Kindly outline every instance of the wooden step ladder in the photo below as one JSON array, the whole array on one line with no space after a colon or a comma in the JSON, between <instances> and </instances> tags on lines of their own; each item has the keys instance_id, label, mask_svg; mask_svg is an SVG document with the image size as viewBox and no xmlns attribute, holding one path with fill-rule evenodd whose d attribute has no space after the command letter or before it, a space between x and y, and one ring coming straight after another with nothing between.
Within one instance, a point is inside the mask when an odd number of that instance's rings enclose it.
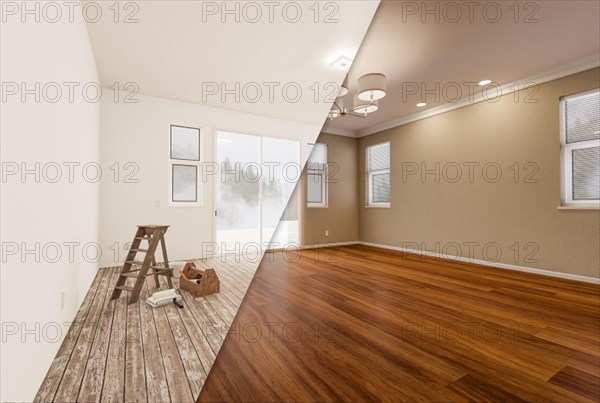
<instances>
[{"instance_id":1,"label":"wooden step ladder","mask_svg":"<svg viewBox=\"0 0 600 403\"><path fill-rule=\"evenodd\" d=\"M169 288L173 288L171 277L172 273L169 265L164 237L169 226L149 225L139 225L137 230L116 285L112 294L111 299L117 299L123 290L131 292L129 303L136 302L143 286L146 276L154 276L157 289L159 286L159 275L166 275ZM161 244L164 266L158 266L155 257L155 253L159 243ZM133 287L125 285L127 278L137 278ZM145 254L143 260L136 260L136 256L139 252ZM147 248L141 248L143 240L148 242Z\"/></svg>"}]
</instances>

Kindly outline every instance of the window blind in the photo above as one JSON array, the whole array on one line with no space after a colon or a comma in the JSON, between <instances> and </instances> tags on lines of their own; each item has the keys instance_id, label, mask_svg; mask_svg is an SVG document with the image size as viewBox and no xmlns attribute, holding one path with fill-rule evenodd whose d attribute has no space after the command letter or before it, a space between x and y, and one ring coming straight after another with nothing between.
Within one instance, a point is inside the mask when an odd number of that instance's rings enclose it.
<instances>
[{"instance_id":1,"label":"window blind","mask_svg":"<svg viewBox=\"0 0 600 403\"><path fill-rule=\"evenodd\" d=\"M589 148L578 148L573 150L572 154L573 196L573 200L596 200L600 199L600 147L591 147Z\"/></svg>"},{"instance_id":2,"label":"window blind","mask_svg":"<svg viewBox=\"0 0 600 403\"><path fill-rule=\"evenodd\" d=\"M389 206L390 200L390 164L390 143L386 142L367 147L367 160L368 204L371 205Z\"/></svg>"},{"instance_id":3,"label":"window blind","mask_svg":"<svg viewBox=\"0 0 600 403\"><path fill-rule=\"evenodd\" d=\"M562 124L561 149L562 169L561 176L563 180L562 187L563 191L562 200L565 205L596 205L600 200L600 90L595 90L563 97L561 101Z\"/></svg>"},{"instance_id":4,"label":"window blind","mask_svg":"<svg viewBox=\"0 0 600 403\"><path fill-rule=\"evenodd\" d=\"M379 145L373 146L369 148L369 171L388 170L390 169L390 143L384 143Z\"/></svg>"},{"instance_id":5,"label":"window blind","mask_svg":"<svg viewBox=\"0 0 600 403\"><path fill-rule=\"evenodd\" d=\"M318 143L313 145L313 148L310 155L308 160L307 167L309 169L321 170L325 170L326 166L328 162L328 149L327 144Z\"/></svg>"},{"instance_id":6,"label":"window blind","mask_svg":"<svg viewBox=\"0 0 600 403\"><path fill-rule=\"evenodd\" d=\"M372 198L373 203L390 203L390 176L389 172L384 174L374 174L372 178L373 181L372 188L373 193Z\"/></svg>"},{"instance_id":7,"label":"window blind","mask_svg":"<svg viewBox=\"0 0 600 403\"><path fill-rule=\"evenodd\" d=\"M322 175L318 174L308 173L307 178L307 194L308 192L307 199L308 203L314 203L318 204L323 203L323 190Z\"/></svg>"},{"instance_id":8,"label":"window blind","mask_svg":"<svg viewBox=\"0 0 600 403\"><path fill-rule=\"evenodd\" d=\"M565 118L566 140L567 144L600 139L600 92L597 91L592 93L565 99Z\"/></svg>"}]
</instances>

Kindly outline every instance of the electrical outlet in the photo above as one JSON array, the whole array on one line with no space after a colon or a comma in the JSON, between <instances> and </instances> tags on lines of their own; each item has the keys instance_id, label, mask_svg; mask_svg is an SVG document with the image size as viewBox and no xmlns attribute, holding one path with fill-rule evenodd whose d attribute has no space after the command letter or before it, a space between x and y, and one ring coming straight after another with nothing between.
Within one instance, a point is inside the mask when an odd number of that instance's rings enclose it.
<instances>
[{"instance_id":1,"label":"electrical outlet","mask_svg":"<svg viewBox=\"0 0 600 403\"><path fill-rule=\"evenodd\" d=\"M327 230L325 230L325 236L328 237L329 235L329 231Z\"/></svg>"}]
</instances>

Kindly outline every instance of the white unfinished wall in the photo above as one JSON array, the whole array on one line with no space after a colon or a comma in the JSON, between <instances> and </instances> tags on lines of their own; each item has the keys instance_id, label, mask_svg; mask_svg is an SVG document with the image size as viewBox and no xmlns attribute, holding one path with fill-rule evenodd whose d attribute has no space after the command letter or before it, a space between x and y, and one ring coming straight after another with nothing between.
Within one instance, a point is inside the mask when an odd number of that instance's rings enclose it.
<instances>
[{"instance_id":1,"label":"white unfinished wall","mask_svg":"<svg viewBox=\"0 0 600 403\"><path fill-rule=\"evenodd\" d=\"M80 90L87 82L97 87L98 79L94 60L84 21L76 18L72 23L65 19L53 24L42 20L37 24L31 15L23 24L19 15L7 17L1 25L1 79L3 86L1 129L2 188L1 197L2 242L1 299L2 340L1 351L1 401L32 401L64 337L82 299L96 273L98 264L94 257L98 236L98 203L99 183L84 178L81 167L86 163L97 164L99 157L99 126L100 104L86 101ZM22 99L23 91L15 92L12 82L25 84L25 88L34 91ZM59 99L49 86L44 94L43 87L54 82L64 91ZM71 103L64 82L77 83ZM91 245L86 258L81 254L85 244ZM33 171L23 177L23 168ZM68 164L73 168L70 181ZM90 169L88 178L95 176Z\"/></svg>"},{"instance_id":2,"label":"white unfinished wall","mask_svg":"<svg viewBox=\"0 0 600 403\"><path fill-rule=\"evenodd\" d=\"M170 225L166 238L170 260L202 257L202 242L213 242L214 224L214 176L208 176L208 181L202 185L202 207L169 207L169 153L170 125L175 125L202 128L202 157L204 162L214 162L215 137L218 130L299 140L302 165L307 158L308 143L313 143L318 135L320 127L313 125L272 118L143 95L136 95L137 103L114 102L114 99L104 98L102 103L101 144L102 166L115 166L110 175L104 175L101 186L100 221L100 240L104 252L100 267L121 265L126 253L124 248L132 239L138 224L153 224ZM139 169L130 179L136 179L138 183L125 183L124 174L133 172L133 166ZM116 169L116 162L121 172L117 181L113 174ZM125 169L127 163L134 163ZM281 212L286 207L282 203Z\"/></svg>"}]
</instances>

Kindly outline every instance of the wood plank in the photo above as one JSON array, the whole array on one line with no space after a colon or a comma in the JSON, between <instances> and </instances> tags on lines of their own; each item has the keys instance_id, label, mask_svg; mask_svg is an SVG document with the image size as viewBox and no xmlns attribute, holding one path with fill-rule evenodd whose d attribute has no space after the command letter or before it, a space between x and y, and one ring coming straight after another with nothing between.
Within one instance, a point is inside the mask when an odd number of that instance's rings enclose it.
<instances>
[{"instance_id":1,"label":"wood plank","mask_svg":"<svg viewBox=\"0 0 600 403\"><path fill-rule=\"evenodd\" d=\"M205 299L204 297L196 299L188 292L184 290L179 290L180 296L181 294L187 307L189 307L202 332L210 346L215 356L218 352L223 342L226 332L224 330L226 325Z\"/></svg>"},{"instance_id":2,"label":"wood plank","mask_svg":"<svg viewBox=\"0 0 600 403\"><path fill-rule=\"evenodd\" d=\"M140 312L140 304L145 304L144 300L134 304L127 304L127 296L123 295L118 299L124 301L127 305L127 312L125 374L124 397L125 402L143 402L147 401L146 384L146 374Z\"/></svg>"},{"instance_id":3,"label":"wood plank","mask_svg":"<svg viewBox=\"0 0 600 403\"><path fill-rule=\"evenodd\" d=\"M180 309L173 304L168 304L164 309L175 343L179 352L179 356L183 365L191 391L193 398L197 397L206 379L207 373L204 368L195 347L191 337L180 315L181 311L190 310L186 307ZM161 284L166 287L168 286L166 279L160 279ZM203 347L204 343L203 341L199 347ZM154 314L158 313L157 309Z\"/></svg>"},{"instance_id":4,"label":"wood plank","mask_svg":"<svg viewBox=\"0 0 600 403\"><path fill-rule=\"evenodd\" d=\"M219 297L216 295L208 295L203 298L209 303L213 310L217 312L219 316L222 320L223 326L224 329L228 328L233 321L234 317L230 311L223 303L223 298Z\"/></svg>"},{"instance_id":5,"label":"wood plank","mask_svg":"<svg viewBox=\"0 0 600 403\"><path fill-rule=\"evenodd\" d=\"M241 284L239 280L235 279L235 277L220 263L212 264L218 275L223 286L223 291L234 304L239 307L247 289L247 283L246 286Z\"/></svg>"},{"instance_id":6,"label":"wood plank","mask_svg":"<svg viewBox=\"0 0 600 403\"><path fill-rule=\"evenodd\" d=\"M176 310L179 314L198 356L203 369L204 374L207 375L214 362L216 355L211 347L207 337L204 333L201 324L203 320L203 315L194 310L194 305L185 304L185 309ZM194 395L197 396L198 392Z\"/></svg>"},{"instance_id":7,"label":"wood plank","mask_svg":"<svg viewBox=\"0 0 600 403\"><path fill-rule=\"evenodd\" d=\"M127 321L127 297L122 294L115 302L114 315L109 342L109 348L106 363L106 367L101 398L101 402L114 402L123 401L125 397L125 367L126 357Z\"/></svg>"},{"instance_id":8,"label":"wood plank","mask_svg":"<svg viewBox=\"0 0 600 403\"><path fill-rule=\"evenodd\" d=\"M87 361L104 304L108 296L107 294L113 290L111 281L113 268L109 268L103 278L98 290L99 299L93 303L90 311L86 318L84 325L65 370L63 378L55 396L54 401L64 402L77 400Z\"/></svg>"},{"instance_id":9,"label":"wood plank","mask_svg":"<svg viewBox=\"0 0 600 403\"><path fill-rule=\"evenodd\" d=\"M441 390L442 393L456 402L526 402L526 401L511 393L495 386L485 380L473 375L469 374L454 382Z\"/></svg>"},{"instance_id":10,"label":"wood plank","mask_svg":"<svg viewBox=\"0 0 600 403\"><path fill-rule=\"evenodd\" d=\"M105 377L105 373L110 342L114 312L115 300L105 300L96 331L92 346L88 357L84 375L79 393L78 400L88 402L99 402L101 398L101 394ZM109 280L109 284L114 284L117 280L119 273L118 268L113 268Z\"/></svg>"},{"instance_id":11,"label":"wood plank","mask_svg":"<svg viewBox=\"0 0 600 403\"><path fill-rule=\"evenodd\" d=\"M69 330L54 359L47 374L38 391L33 402L38 402L53 401L56 392L63 377L65 369L69 361L86 319L91 309L93 303L103 298L98 292L100 283L102 283L104 277L110 271L107 269L100 269L97 273L74 319L69 328Z\"/></svg>"},{"instance_id":12,"label":"wood plank","mask_svg":"<svg viewBox=\"0 0 600 403\"><path fill-rule=\"evenodd\" d=\"M598 356L600 304L600 286L497 269L455 261L423 259L419 256L364 246L338 247L331 261L304 255L297 263L286 261L281 254L271 254L274 259L264 259L257 271L197 401L574 401L596 401L597 377L600 367ZM332 341L311 337L291 341L280 332L251 341L243 331L245 325L268 323L292 324L305 329L326 326L335 330ZM450 338L441 330L460 327L468 332ZM229 293L217 299L226 305L225 297L232 303L236 294ZM234 283L228 273L223 275L223 284ZM479 326L472 335L468 331L473 322ZM406 325L419 325L408 331ZM319 253L330 257L326 249Z\"/></svg>"},{"instance_id":13,"label":"wood plank","mask_svg":"<svg viewBox=\"0 0 600 403\"><path fill-rule=\"evenodd\" d=\"M465 375L464 371L458 365L450 365L432 355L426 353L417 348L407 344L409 334L402 321L394 323L389 318L377 317L377 312L367 309L355 315L343 309L346 303L332 306L329 302L323 303L309 294L298 293L294 290L286 290L286 293L294 294L298 299L290 303L271 307L269 312L280 310L284 305L289 313L293 312L296 316L292 323L309 323L314 320L320 323L321 328L326 328L331 314L331 308L335 309L336 321L332 322L335 329L333 336L336 344L352 346L353 350L362 350L362 344L370 346L370 351L396 364L395 372L410 369L411 376L417 378L424 384L437 389ZM269 304L268 299L274 292L271 288L268 294L261 294L260 305ZM370 345L369 341L364 335L378 334L378 343ZM425 334L421 326L422 322L412 321L411 325L417 324L419 337ZM310 315L305 312L305 305L311 305ZM390 332L387 327L382 329L382 323L389 323ZM282 300L285 296L277 295L278 300ZM328 334L320 334L316 333L322 338ZM364 360L368 360L369 354L365 356ZM435 329L430 323L429 329ZM285 316L282 311L282 321ZM279 282L274 284L276 289ZM345 341L338 339L343 337ZM306 291L311 292L309 287ZM291 319L286 319L285 323Z\"/></svg>"},{"instance_id":14,"label":"wood plank","mask_svg":"<svg viewBox=\"0 0 600 403\"><path fill-rule=\"evenodd\" d=\"M600 381L599 377L584 372L568 366L566 366L548 381L551 383L560 386L576 393L593 401L600 402Z\"/></svg>"},{"instance_id":15,"label":"wood plank","mask_svg":"<svg viewBox=\"0 0 600 403\"><path fill-rule=\"evenodd\" d=\"M548 327L540 330L536 335L536 337L553 342L560 345L592 355L599 356L600 354L599 347L594 337L589 337L589 334L581 333L581 329L573 328L568 328L564 326L558 326L556 327Z\"/></svg>"},{"instance_id":16,"label":"wood plank","mask_svg":"<svg viewBox=\"0 0 600 403\"><path fill-rule=\"evenodd\" d=\"M145 301L148 297L148 287L145 283L141 290L140 298L138 303L140 310L142 341L143 339L143 350L147 395L147 400L153 402L170 402L171 398L169 394L169 389L162 359L162 352L154 317L153 310Z\"/></svg>"},{"instance_id":17,"label":"wood plank","mask_svg":"<svg viewBox=\"0 0 600 403\"><path fill-rule=\"evenodd\" d=\"M190 345L178 346L166 315L166 309L178 309L172 305L151 308L154 317L160 350L170 396L171 402L188 402L193 401L190 386L186 378L186 373L184 365L182 361L181 353L182 349L187 359L190 354ZM198 380L197 374L192 374L194 383ZM183 336L180 332L180 341ZM181 351L178 347L182 347Z\"/></svg>"},{"instance_id":18,"label":"wood plank","mask_svg":"<svg viewBox=\"0 0 600 403\"><path fill-rule=\"evenodd\" d=\"M204 298L195 299L186 292L181 292L185 302L185 308L180 310L171 305L154 311L145 302L148 293L157 290L146 282L140 299L135 303L128 304L128 295L124 294L115 300L108 299L120 268L112 268L99 270L70 329L36 397L36 401L52 401L61 386L61 396L74 396L81 401L126 402L164 401L180 399L191 401L198 395L227 333L230 322L236 313L250 281L252 266L243 261L232 267L214 259L199 263L199 267L214 267L223 279L221 294L212 297L210 302ZM123 284L130 287L134 286L135 278L127 278ZM166 279L161 278L161 289L167 288ZM165 368L163 353L169 354L166 360L169 374ZM83 362L85 366L77 365L75 360ZM80 376L72 373L78 367Z\"/></svg>"}]
</instances>

